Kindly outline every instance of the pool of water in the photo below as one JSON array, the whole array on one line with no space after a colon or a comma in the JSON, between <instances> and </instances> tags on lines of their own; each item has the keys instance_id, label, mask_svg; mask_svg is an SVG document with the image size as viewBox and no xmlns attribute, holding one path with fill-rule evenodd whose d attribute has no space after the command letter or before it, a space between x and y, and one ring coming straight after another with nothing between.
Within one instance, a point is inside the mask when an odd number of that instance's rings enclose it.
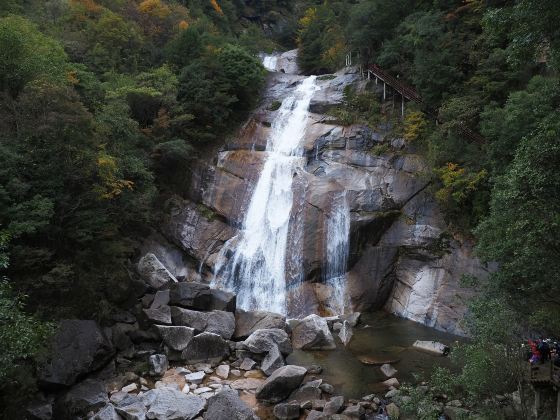
<instances>
[{"instance_id":1,"label":"pool of water","mask_svg":"<svg viewBox=\"0 0 560 420\"><path fill-rule=\"evenodd\" d=\"M417 340L432 340L441 342L452 347L455 342L463 339L383 312L363 313L360 324L354 328L354 334L346 349L336 336L337 349L330 351L306 351L296 350L286 358L288 363L306 366L313 364L319 365L324 369L320 377L334 386L337 392L349 398L358 398L372 393L381 392L385 388L378 384L387 379L381 372L378 366L364 364L359 359L364 357L378 361L391 361L394 368L399 371L394 376L401 382L416 382L416 375L426 378L434 366L443 366L450 367L450 360L446 357L428 354L412 348L412 344Z\"/></svg>"}]
</instances>

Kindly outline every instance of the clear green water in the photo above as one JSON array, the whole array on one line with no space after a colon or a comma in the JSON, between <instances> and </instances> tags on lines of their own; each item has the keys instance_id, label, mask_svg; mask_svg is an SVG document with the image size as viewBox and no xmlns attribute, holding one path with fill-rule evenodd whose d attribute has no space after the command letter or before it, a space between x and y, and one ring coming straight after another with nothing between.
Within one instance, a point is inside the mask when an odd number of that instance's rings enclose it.
<instances>
[{"instance_id":1,"label":"clear green water","mask_svg":"<svg viewBox=\"0 0 560 420\"><path fill-rule=\"evenodd\" d=\"M431 340L438 341L453 347L454 342L462 340L462 338L432 329L411 321L405 320L383 312L362 314L360 325L355 328L353 338L345 349L336 336L337 349L332 351L305 351L295 350L287 359L288 363L306 366L313 364L321 365L323 372L319 376L334 386L337 392L344 395L348 398L357 398L376 392L381 392L384 388L378 384L386 379L377 366L363 364L358 358L362 356L383 360L399 360L392 366L399 371L394 376L401 382L416 382L415 375L422 377L427 377L434 366L451 366L448 358L429 354L412 348L412 344L417 340Z\"/></svg>"}]
</instances>

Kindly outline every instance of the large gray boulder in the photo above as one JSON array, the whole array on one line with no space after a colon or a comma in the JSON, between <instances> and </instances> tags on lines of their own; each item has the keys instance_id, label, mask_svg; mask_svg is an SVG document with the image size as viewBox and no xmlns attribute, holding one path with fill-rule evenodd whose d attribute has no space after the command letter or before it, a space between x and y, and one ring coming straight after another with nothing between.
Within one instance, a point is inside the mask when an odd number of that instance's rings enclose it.
<instances>
[{"instance_id":1,"label":"large gray boulder","mask_svg":"<svg viewBox=\"0 0 560 420\"><path fill-rule=\"evenodd\" d=\"M191 327L197 332L208 332L217 334L221 336L225 339L230 339L234 333L235 327L235 318L232 312L214 310L210 312L201 312L173 306L171 311L173 323L176 325Z\"/></svg>"},{"instance_id":2,"label":"large gray boulder","mask_svg":"<svg viewBox=\"0 0 560 420\"><path fill-rule=\"evenodd\" d=\"M220 335L212 333L205 332L196 336L191 340L182 354L182 359L189 363L202 363L202 362L214 364L219 362L229 355L230 349L228 342L223 339Z\"/></svg>"},{"instance_id":3,"label":"large gray boulder","mask_svg":"<svg viewBox=\"0 0 560 420\"><path fill-rule=\"evenodd\" d=\"M209 310L212 303L212 295L210 287L205 284L193 282L182 282L174 284L170 287L170 304L190 309L201 310Z\"/></svg>"},{"instance_id":4,"label":"large gray boulder","mask_svg":"<svg viewBox=\"0 0 560 420\"><path fill-rule=\"evenodd\" d=\"M154 254L149 253L140 259L137 268L141 277L146 283L150 287L157 290L165 287L172 283L176 283L177 279L170 273Z\"/></svg>"},{"instance_id":5,"label":"large gray boulder","mask_svg":"<svg viewBox=\"0 0 560 420\"><path fill-rule=\"evenodd\" d=\"M38 373L39 383L46 387L54 387L69 386L88 373L98 370L110 360L115 351L111 342L94 320L62 320L55 335L53 336L47 360L40 367Z\"/></svg>"},{"instance_id":6,"label":"large gray boulder","mask_svg":"<svg viewBox=\"0 0 560 420\"><path fill-rule=\"evenodd\" d=\"M273 346L263 360L261 364L261 369L268 377L275 371L279 368L285 365L285 361L277 346Z\"/></svg>"},{"instance_id":7,"label":"large gray boulder","mask_svg":"<svg viewBox=\"0 0 560 420\"><path fill-rule=\"evenodd\" d=\"M181 351L185 349L193 337L195 333L195 329L183 326L155 326L158 332L162 338L163 342L171 349L177 351Z\"/></svg>"},{"instance_id":8,"label":"large gray boulder","mask_svg":"<svg viewBox=\"0 0 560 420\"><path fill-rule=\"evenodd\" d=\"M192 395L187 395L177 390L170 388L165 387L150 390L142 396L142 400L148 409L146 415L147 419L168 420L189 420L195 418L203 409L205 405L205 399Z\"/></svg>"},{"instance_id":9,"label":"large gray boulder","mask_svg":"<svg viewBox=\"0 0 560 420\"><path fill-rule=\"evenodd\" d=\"M286 331L279 329L261 329L254 331L243 343L241 347L253 353L267 353L274 347L278 347L280 353L286 355L292 353L292 344Z\"/></svg>"},{"instance_id":10,"label":"large gray boulder","mask_svg":"<svg viewBox=\"0 0 560 420\"><path fill-rule=\"evenodd\" d=\"M209 309L214 310L226 311L231 312L236 312L236 295L233 293L221 290L215 289L211 289L211 303Z\"/></svg>"},{"instance_id":11,"label":"large gray boulder","mask_svg":"<svg viewBox=\"0 0 560 420\"><path fill-rule=\"evenodd\" d=\"M208 399L208 407L204 417L205 420L251 420L255 419L255 415L249 406L240 399L237 391L229 389L225 389L216 395Z\"/></svg>"},{"instance_id":12,"label":"large gray boulder","mask_svg":"<svg viewBox=\"0 0 560 420\"><path fill-rule=\"evenodd\" d=\"M64 420L72 420L76 418L83 417L90 411L95 412L109 403L107 394L107 390L103 382L91 379L86 380L75 386L60 397L55 403L54 418Z\"/></svg>"},{"instance_id":13,"label":"large gray boulder","mask_svg":"<svg viewBox=\"0 0 560 420\"><path fill-rule=\"evenodd\" d=\"M306 368L294 365L288 365L278 369L257 388L256 397L259 401L270 404L274 404L282 401L288 397L301 383L307 371Z\"/></svg>"},{"instance_id":14,"label":"large gray boulder","mask_svg":"<svg viewBox=\"0 0 560 420\"><path fill-rule=\"evenodd\" d=\"M156 324L171 325L172 321L171 310L169 306L165 305L154 308L150 308L142 310L146 316L152 323Z\"/></svg>"},{"instance_id":15,"label":"large gray boulder","mask_svg":"<svg viewBox=\"0 0 560 420\"><path fill-rule=\"evenodd\" d=\"M336 345L327 324L326 320L315 314L311 314L296 323L292 330L292 343L295 349L314 350L331 350L336 348Z\"/></svg>"},{"instance_id":16,"label":"large gray boulder","mask_svg":"<svg viewBox=\"0 0 560 420\"><path fill-rule=\"evenodd\" d=\"M244 339L248 337L257 330L262 329L285 329L286 320L283 315L271 312L261 311L247 311L240 309L238 309L235 314L236 326L234 334L234 339Z\"/></svg>"}]
</instances>

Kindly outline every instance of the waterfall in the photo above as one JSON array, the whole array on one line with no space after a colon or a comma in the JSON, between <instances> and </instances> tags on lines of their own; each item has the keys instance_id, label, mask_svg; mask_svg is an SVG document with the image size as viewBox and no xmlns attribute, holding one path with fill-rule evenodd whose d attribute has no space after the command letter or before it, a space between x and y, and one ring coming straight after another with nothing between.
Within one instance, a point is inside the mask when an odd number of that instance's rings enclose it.
<instances>
[{"instance_id":1,"label":"waterfall","mask_svg":"<svg viewBox=\"0 0 560 420\"><path fill-rule=\"evenodd\" d=\"M349 307L348 297L346 291L346 278L347 264L349 252L350 212L345 190L336 194L333 200L330 213L327 219L326 250L327 259L324 276L326 284L331 287L332 293L328 303L332 311L336 314L343 314Z\"/></svg>"},{"instance_id":2,"label":"waterfall","mask_svg":"<svg viewBox=\"0 0 560 420\"><path fill-rule=\"evenodd\" d=\"M274 55L265 55L262 60L263 64L263 65L267 70L272 71L276 71L278 57Z\"/></svg>"},{"instance_id":3,"label":"waterfall","mask_svg":"<svg viewBox=\"0 0 560 420\"><path fill-rule=\"evenodd\" d=\"M286 314L286 274L287 252L299 252L287 249L289 244L288 232L293 201L292 182L295 169L304 165L303 149L300 144L304 137L308 114L308 108L313 95L317 88L315 75L304 79L290 96L284 99L271 126L271 133L267 141L266 160L251 199L239 237L232 241L235 245L226 244L216 268L213 285L236 293L238 307L248 310L265 310ZM229 253L234 253L229 259L224 257Z\"/></svg>"}]
</instances>

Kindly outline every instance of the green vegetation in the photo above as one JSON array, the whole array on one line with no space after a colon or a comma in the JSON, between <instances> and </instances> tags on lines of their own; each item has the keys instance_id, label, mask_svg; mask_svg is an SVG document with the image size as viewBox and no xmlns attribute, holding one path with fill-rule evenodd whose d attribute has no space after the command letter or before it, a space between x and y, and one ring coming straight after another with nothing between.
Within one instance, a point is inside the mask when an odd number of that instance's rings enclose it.
<instances>
[{"instance_id":1,"label":"green vegetation","mask_svg":"<svg viewBox=\"0 0 560 420\"><path fill-rule=\"evenodd\" d=\"M480 288L481 295L473 303L468 327L473 335L473 343L463 346L455 355L460 374L440 374L439 383L446 383L456 393L465 393L473 399L486 397L490 394L515 390L520 376L517 349L522 339L522 332L531 329L556 337L560 336L560 281L557 268L560 257L560 159L560 94L560 36L554 23L560 14L560 3L556 1L517 0L513 1L416 1L365 0L360 2L330 2L308 4L299 23L300 66L307 72L330 72L344 64L344 55L352 50L354 62L364 65L376 63L418 91L427 105L419 109L411 107L397 131L427 157L432 169L433 190L454 233L476 241L478 255L485 261L499 263L499 270ZM348 98L344 105L333 113L342 124L366 123ZM484 136L481 142L469 140L462 132L465 126ZM346 47L334 54L328 52L339 43ZM433 418L432 412L421 418ZM438 124L430 116L437 116Z\"/></svg>"},{"instance_id":2,"label":"green vegetation","mask_svg":"<svg viewBox=\"0 0 560 420\"><path fill-rule=\"evenodd\" d=\"M156 204L172 194L185 194L190 162L236 127L258 100L265 72L254 54L262 48L280 49L278 42L289 42L290 2L242 3L225 0L194 0L189 2L170 0L11 0L0 2L0 200L0 268L7 279L0 282L0 337L4 347L0 364L0 377L10 385L0 391L13 393L24 384L13 368L29 368L49 328L42 320L55 320L60 317L101 318L113 307L128 300L132 286L127 267L158 214ZM263 36L262 27L242 17L257 14L271 29L272 38Z\"/></svg>"}]
</instances>

